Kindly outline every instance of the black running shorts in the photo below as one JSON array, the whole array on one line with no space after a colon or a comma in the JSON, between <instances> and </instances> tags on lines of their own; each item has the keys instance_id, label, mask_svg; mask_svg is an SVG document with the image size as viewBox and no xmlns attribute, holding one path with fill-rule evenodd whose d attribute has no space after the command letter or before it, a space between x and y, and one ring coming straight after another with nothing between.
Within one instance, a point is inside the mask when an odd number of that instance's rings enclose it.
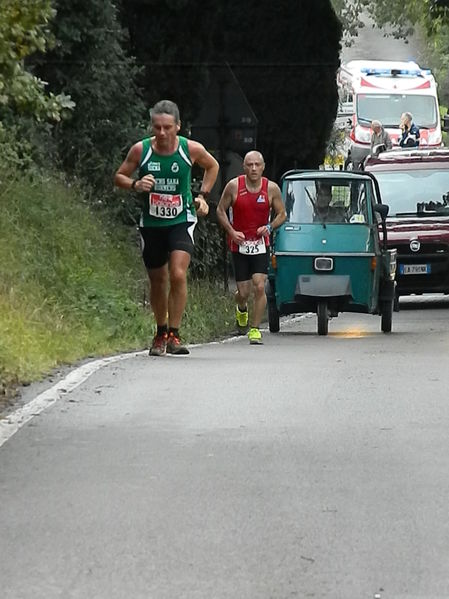
<instances>
[{"instance_id":1,"label":"black running shorts","mask_svg":"<svg viewBox=\"0 0 449 599\"><path fill-rule=\"evenodd\" d=\"M168 262L170 252L177 250L184 251L192 255L194 247L193 233L196 223L187 222L170 226L158 227L140 227L141 242L142 254L144 263L147 269L160 268Z\"/></svg>"},{"instance_id":2,"label":"black running shorts","mask_svg":"<svg viewBox=\"0 0 449 599\"><path fill-rule=\"evenodd\" d=\"M267 246L266 253L255 255L245 255L238 252L232 252L232 259L235 279L237 282L251 280L253 274L267 274L268 268L269 251Z\"/></svg>"}]
</instances>

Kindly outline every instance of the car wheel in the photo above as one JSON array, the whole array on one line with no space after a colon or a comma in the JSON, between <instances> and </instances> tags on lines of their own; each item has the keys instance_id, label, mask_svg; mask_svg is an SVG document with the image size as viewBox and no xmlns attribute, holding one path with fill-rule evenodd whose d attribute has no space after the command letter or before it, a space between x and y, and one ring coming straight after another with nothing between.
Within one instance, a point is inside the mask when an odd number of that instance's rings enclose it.
<instances>
[{"instance_id":1,"label":"car wheel","mask_svg":"<svg viewBox=\"0 0 449 599\"><path fill-rule=\"evenodd\" d=\"M317 309L318 331L318 335L328 335L328 330L329 314L327 302L326 300L320 300L317 304Z\"/></svg>"},{"instance_id":2,"label":"car wheel","mask_svg":"<svg viewBox=\"0 0 449 599\"><path fill-rule=\"evenodd\" d=\"M382 332L386 333L390 333L392 329L392 320L394 300L387 301L381 301L381 328Z\"/></svg>"}]
</instances>

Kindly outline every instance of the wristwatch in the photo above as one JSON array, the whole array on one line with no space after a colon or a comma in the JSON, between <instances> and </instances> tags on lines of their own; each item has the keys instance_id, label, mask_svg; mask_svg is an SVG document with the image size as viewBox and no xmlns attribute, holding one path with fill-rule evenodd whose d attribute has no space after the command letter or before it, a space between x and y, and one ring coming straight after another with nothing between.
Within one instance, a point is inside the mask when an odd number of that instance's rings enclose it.
<instances>
[{"instance_id":1,"label":"wristwatch","mask_svg":"<svg viewBox=\"0 0 449 599\"><path fill-rule=\"evenodd\" d=\"M139 179L134 179L132 182L131 186L131 190L135 190L136 184L138 180Z\"/></svg>"},{"instance_id":2,"label":"wristwatch","mask_svg":"<svg viewBox=\"0 0 449 599\"><path fill-rule=\"evenodd\" d=\"M209 196L209 192L200 190L197 195L197 196L201 196L205 199L203 200L207 200Z\"/></svg>"}]
</instances>

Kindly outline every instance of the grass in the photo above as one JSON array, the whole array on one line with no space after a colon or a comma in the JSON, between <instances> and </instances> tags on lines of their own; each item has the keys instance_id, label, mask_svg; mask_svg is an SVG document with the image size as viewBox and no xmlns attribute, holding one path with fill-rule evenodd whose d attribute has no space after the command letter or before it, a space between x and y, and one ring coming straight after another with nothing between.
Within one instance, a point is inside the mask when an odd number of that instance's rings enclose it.
<instances>
[{"instance_id":1,"label":"grass","mask_svg":"<svg viewBox=\"0 0 449 599\"><path fill-rule=\"evenodd\" d=\"M6 183L0 182L0 357L0 396L7 396L14 387L40 379L62 364L72 364L86 357L107 355L146 347L154 329L153 317L144 302L147 284L134 229L105 222L89 208L80 192L54 179L31 181L21 179ZM229 334L233 326L233 303L231 295L222 293L219 283L190 281L188 305L182 327L183 336L187 342L205 341Z\"/></svg>"}]
</instances>

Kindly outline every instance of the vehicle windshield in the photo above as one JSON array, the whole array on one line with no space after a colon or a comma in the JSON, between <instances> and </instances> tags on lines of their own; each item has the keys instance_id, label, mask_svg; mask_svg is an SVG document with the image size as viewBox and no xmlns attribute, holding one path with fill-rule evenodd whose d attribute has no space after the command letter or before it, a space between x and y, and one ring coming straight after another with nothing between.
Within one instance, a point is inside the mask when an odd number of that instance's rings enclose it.
<instances>
[{"instance_id":1,"label":"vehicle windshield","mask_svg":"<svg viewBox=\"0 0 449 599\"><path fill-rule=\"evenodd\" d=\"M358 120L369 124L373 120L377 120L381 121L384 127L399 127L401 114L404 112L410 112L413 116L413 121L418 127L429 128L434 128L437 124L437 106L436 99L431 96L423 96L408 94L361 94L357 96L357 114Z\"/></svg>"},{"instance_id":2,"label":"vehicle windshield","mask_svg":"<svg viewBox=\"0 0 449 599\"><path fill-rule=\"evenodd\" d=\"M449 170L425 169L427 170L414 170L374 172L381 191L382 202L389 205L389 217L404 214L417 214L433 216L437 214L449 214Z\"/></svg>"},{"instance_id":3,"label":"vehicle windshield","mask_svg":"<svg viewBox=\"0 0 449 599\"><path fill-rule=\"evenodd\" d=\"M358 180L349 181L327 180L312 180L303 179L286 181L284 194L287 216L287 221L292 222L306 224L310 223L337 224L349 223L354 224L370 223L369 210L368 206L371 202L370 192L371 188L367 186L367 182Z\"/></svg>"}]
</instances>

